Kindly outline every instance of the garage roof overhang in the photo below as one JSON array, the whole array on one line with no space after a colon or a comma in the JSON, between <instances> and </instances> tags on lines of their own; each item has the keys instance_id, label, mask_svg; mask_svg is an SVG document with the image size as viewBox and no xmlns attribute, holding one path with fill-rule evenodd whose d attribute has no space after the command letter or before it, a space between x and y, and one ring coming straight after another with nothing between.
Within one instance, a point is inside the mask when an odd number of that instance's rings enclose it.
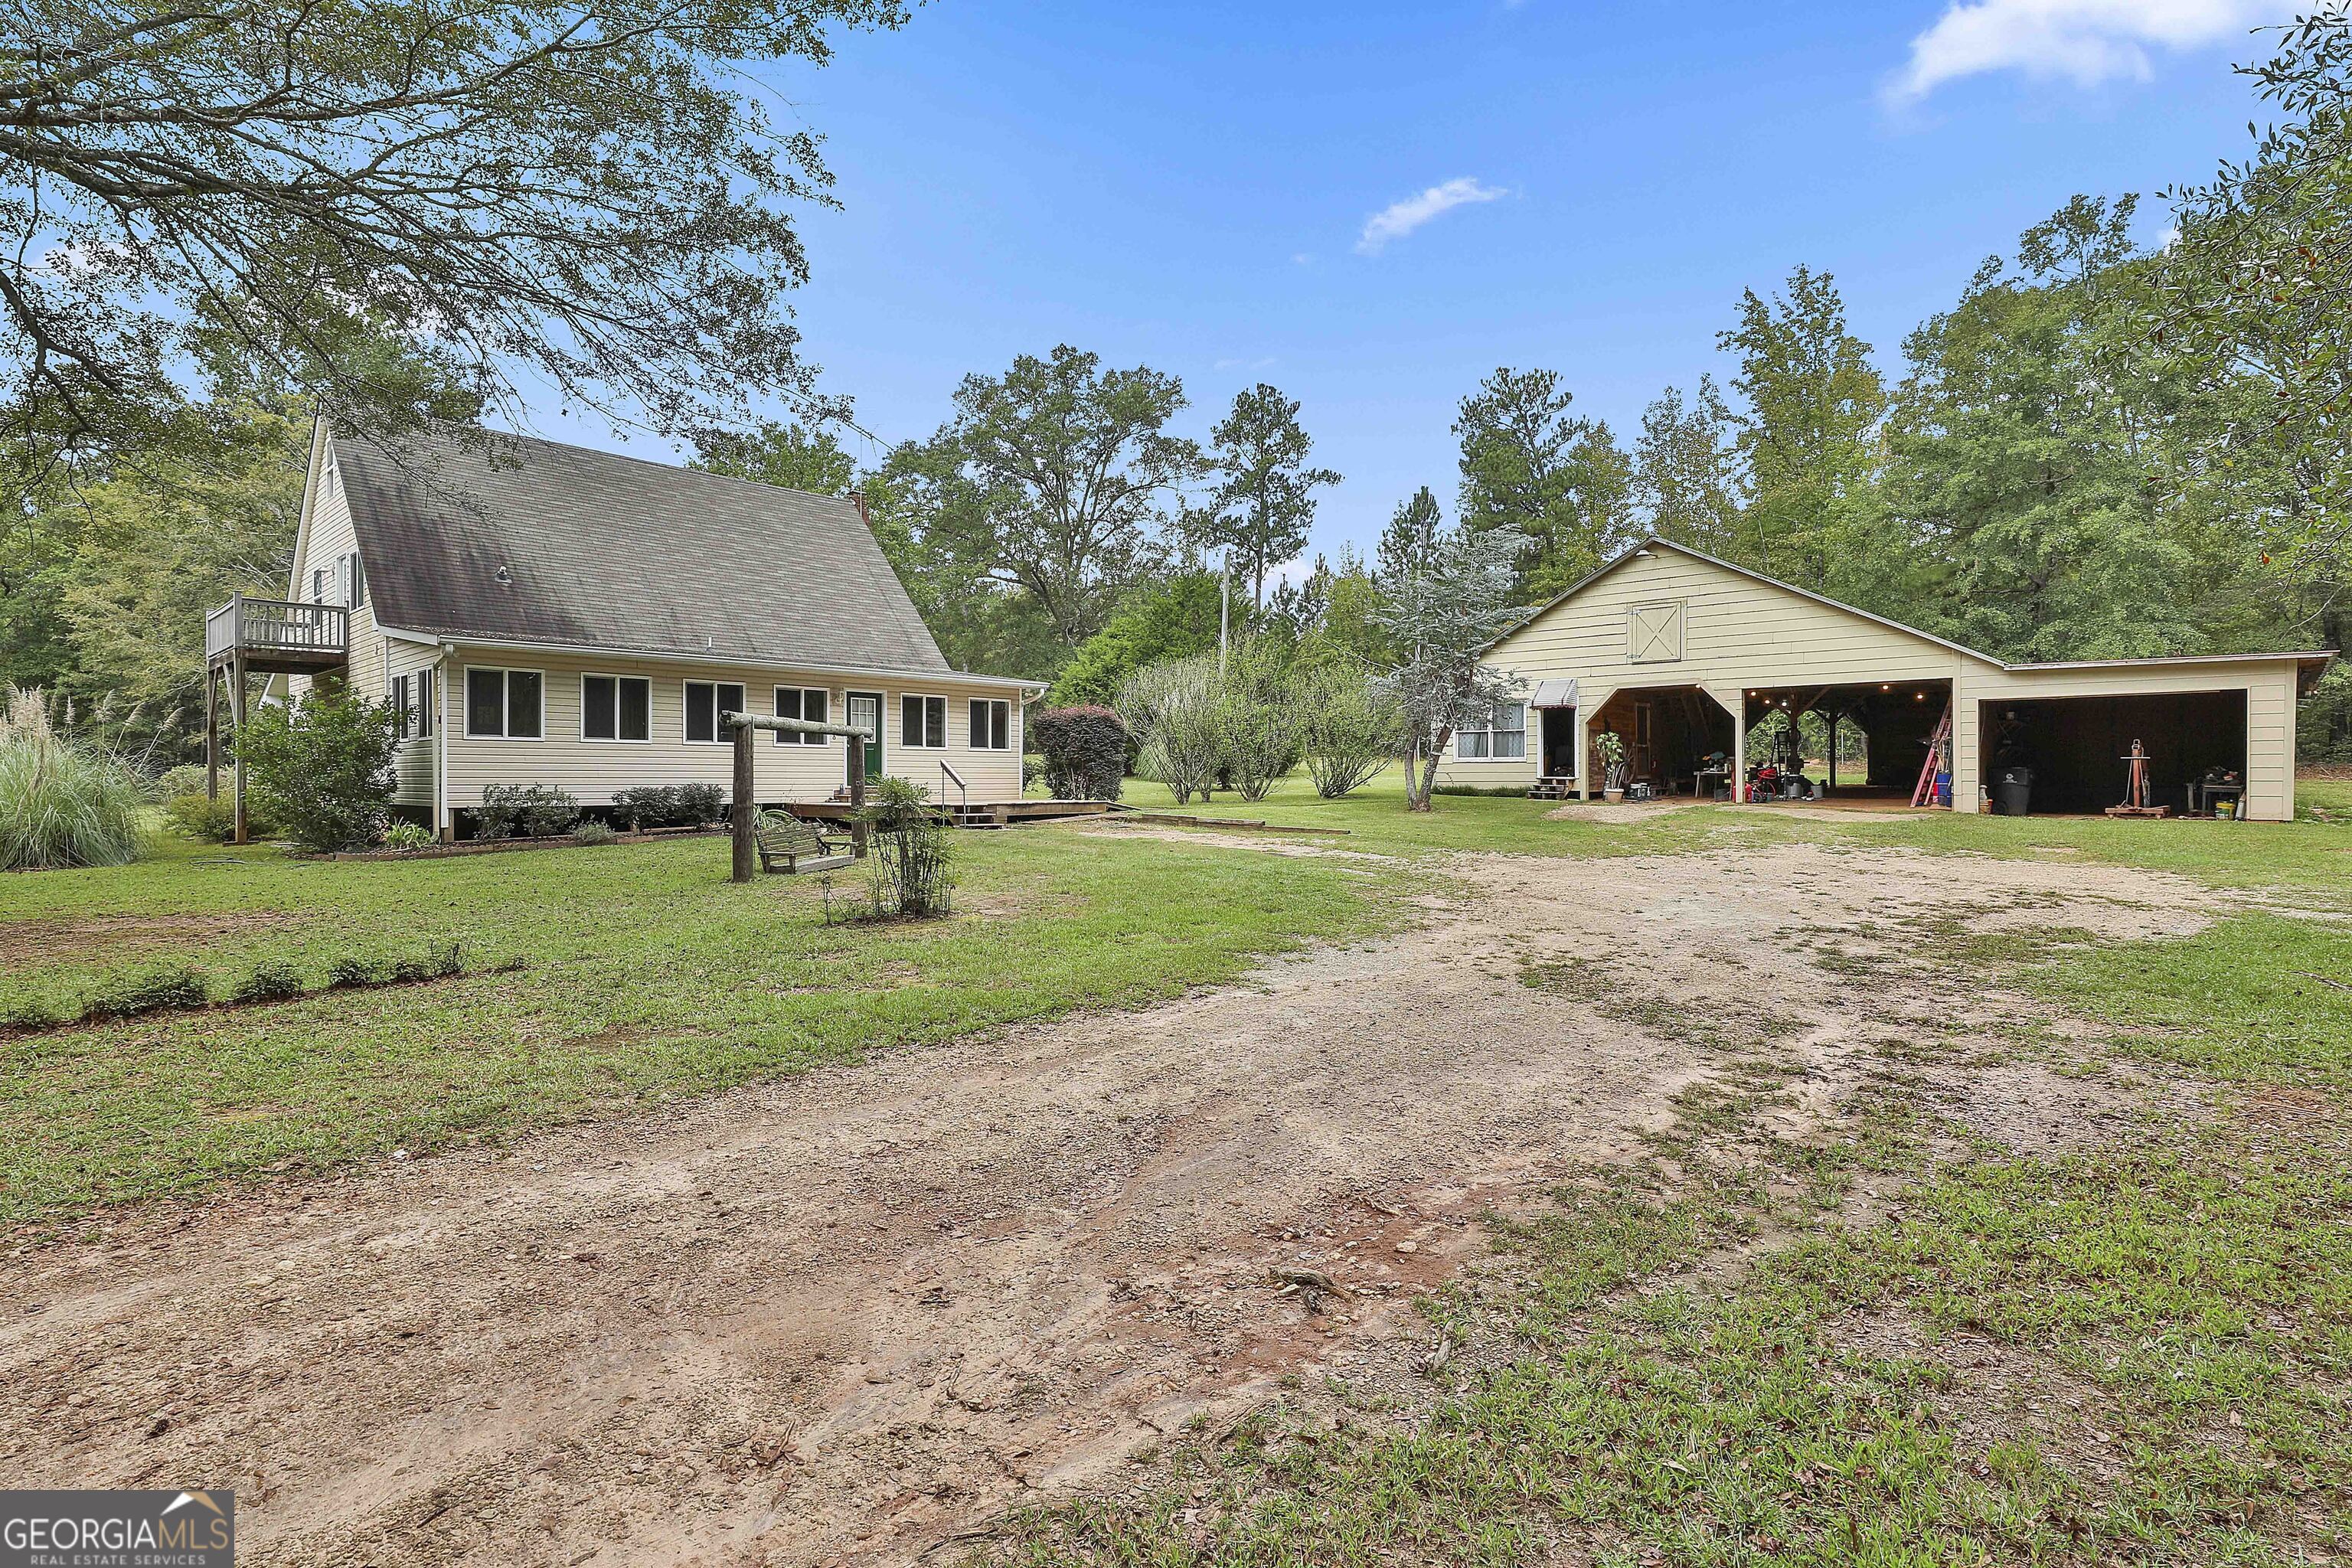
<instances>
[{"instance_id":1,"label":"garage roof overhang","mask_svg":"<svg viewBox=\"0 0 2352 1568\"><path fill-rule=\"evenodd\" d=\"M1531 611L1490 642L1482 652L1489 651L1621 567L1658 549L1674 552L1855 617L1950 650L2009 673L2030 674L2038 671L2137 670L2294 660L2298 666L2297 695L2306 695L2339 656L2335 650L2302 650L2268 653L2174 657L2045 663L2011 663L1980 651L1766 575L1654 534L1620 553L1579 582Z\"/></svg>"}]
</instances>

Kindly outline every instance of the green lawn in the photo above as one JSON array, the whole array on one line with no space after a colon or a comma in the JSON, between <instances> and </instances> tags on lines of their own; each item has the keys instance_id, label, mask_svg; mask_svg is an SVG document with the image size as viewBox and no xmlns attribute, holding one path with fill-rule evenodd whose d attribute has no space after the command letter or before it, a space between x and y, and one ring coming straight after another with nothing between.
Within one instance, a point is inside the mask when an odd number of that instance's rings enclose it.
<instances>
[{"instance_id":1,"label":"green lawn","mask_svg":"<svg viewBox=\"0 0 2352 1568\"><path fill-rule=\"evenodd\" d=\"M1760 1118L1791 1086L1762 1037L1717 1081L1683 1096L1678 1120L1632 1163L1594 1168L1539 1214L1497 1228L1510 1266L1496 1287L1434 1298L1430 1315L1452 1344L1484 1347L1430 1374L1430 1408L1412 1420L1369 1389L1302 1390L1223 1436L1189 1435L1116 1492L1018 1515L979 1554L985 1562L1196 1568L1590 1562L1610 1568L1738 1568L1738 1564L2270 1563L2342 1562L2352 1546L2352 933L2339 921L2263 912L2233 916L2197 938L2018 946L2010 974L2096 1026L2084 1072L2150 1068L2195 1090L2207 1115L2156 1114L2116 1143L2076 1152L2022 1156L1938 1121L1918 1094L1916 1069L1976 1047L1908 1039L1876 1067L1855 1116L1827 1146L1782 1140ZM2347 837L2336 826L1925 819L1830 831L1941 853L2041 854L2051 847L2341 905ZM1772 1237L1745 1267L1701 1268ZM2311 802L2323 816L2344 796L2321 788ZM1968 966L1982 956L1953 943L1947 962Z\"/></svg>"},{"instance_id":2,"label":"green lawn","mask_svg":"<svg viewBox=\"0 0 2352 1568\"><path fill-rule=\"evenodd\" d=\"M290 963L315 987L338 958L392 961L458 942L478 969L520 960L520 970L382 990L327 992L276 1005L140 1018L0 1040L0 1219L189 1190L266 1169L317 1166L606 1111L1085 1005L1136 1006L1238 973L1260 955L1371 930L1395 905L1372 896L1384 873L1340 861L1302 861L1045 829L961 836L957 917L925 925L825 926L821 889L810 879L730 885L723 837L401 862L316 862L167 841L156 858L127 868L0 878L0 1013L32 1005L73 1013L90 994L193 960L220 997L262 964ZM861 884L844 873L838 894L853 900Z\"/></svg>"}]
</instances>

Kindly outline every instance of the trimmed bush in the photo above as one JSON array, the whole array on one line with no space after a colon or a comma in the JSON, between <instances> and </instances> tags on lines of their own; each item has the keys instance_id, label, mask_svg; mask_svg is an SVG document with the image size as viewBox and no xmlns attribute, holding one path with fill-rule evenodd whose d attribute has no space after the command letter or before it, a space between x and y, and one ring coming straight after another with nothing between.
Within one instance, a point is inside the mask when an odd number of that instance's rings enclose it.
<instances>
[{"instance_id":1,"label":"trimmed bush","mask_svg":"<svg viewBox=\"0 0 2352 1568\"><path fill-rule=\"evenodd\" d=\"M580 808L576 798L556 786L497 784L486 787L476 820L479 837L502 839L519 833L533 839L567 833L579 819Z\"/></svg>"},{"instance_id":2,"label":"trimmed bush","mask_svg":"<svg viewBox=\"0 0 2352 1568\"><path fill-rule=\"evenodd\" d=\"M182 965L123 982L90 999L82 1016L93 1021L126 1017L164 1010L203 1007L209 999L205 977L194 965Z\"/></svg>"},{"instance_id":3,"label":"trimmed bush","mask_svg":"<svg viewBox=\"0 0 2352 1568\"><path fill-rule=\"evenodd\" d=\"M288 999L301 996L307 989L301 973L291 964L280 962L259 964L232 994L231 1000L243 1005Z\"/></svg>"},{"instance_id":4,"label":"trimmed bush","mask_svg":"<svg viewBox=\"0 0 2352 1568\"><path fill-rule=\"evenodd\" d=\"M299 847L321 852L369 847L383 835L396 780L394 761L398 716L388 703L373 702L340 690L314 689L290 708L267 703L249 716L236 748L247 765L252 791Z\"/></svg>"},{"instance_id":5,"label":"trimmed bush","mask_svg":"<svg viewBox=\"0 0 2352 1568\"><path fill-rule=\"evenodd\" d=\"M716 785L706 784L691 784L677 787L676 794L679 821L688 826L705 826L723 819L727 816L729 804L726 792Z\"/></svg>"},{"instance_id":6,"label":"trimmed bush","mask_svg":"<svg viewBox=\"0 0 2352 1568\"><path fill-rule=\"evenodd\" d=\"M583 845L608 845L614 842L618 836L611 826L603 822L592 819L581 823L572 832L572 838Z\"/></svg>"},{"instance_id":7,"label":"trimmed bush","mask_svg":"<svg viewBox=\"0 0 2352 1568\"><path fill-rule=\"evenodd\" d=\"M1056 798L1118 800L1129 749L1129 731L1118 714L1105 706L1083 705L1044 710L1031 720L1030 733L1044 759L1048 788Z\"/></svg>"},{"instance_id":8,"label":"trimmed bush","mask_svg":"<svg viewBox=\"0 0 2352 1568\"><path fill-rule=\"evenodd\" d=\"M383 984L388 976L384 966L353 955L336 959L330 968L328 981L330 988L363 988Z\"/></svg>"},{"instance_id":9,"label":"trimmed bush","mask_svg":"<svg viewBox=\"0 0 2352 1568\"><path fill-rule=\"evenodd\" d=\"M612 809L614 819L632 832L668 826L678 820L679 807L677 790L667 786L636 786L614 792Z\"/></svg>"},{"instance_id":10,"label":"trimmed bush","mask_svg":"<svg viewBox=\"0 0 2352 1568\"><path fill-rule=\"evenodd\" d=\"M7 688L0 712L0 871L121 865L136 858L141 845L141 814L147 803L146 787L134 770L114 754L54 731L39 693Z\"/></svg>"}]
</instances>

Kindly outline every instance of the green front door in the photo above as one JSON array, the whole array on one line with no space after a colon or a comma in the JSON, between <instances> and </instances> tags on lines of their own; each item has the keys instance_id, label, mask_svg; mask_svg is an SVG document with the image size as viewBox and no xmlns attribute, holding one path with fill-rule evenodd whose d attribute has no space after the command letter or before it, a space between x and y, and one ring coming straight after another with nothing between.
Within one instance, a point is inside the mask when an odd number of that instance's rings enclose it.
<instances>
[{"instance_id":1,"label":"green front door","mask_svg":"<svg viewBox=\"0 0 2352 1568\"><path fill-rule=\"evenodd\" d=\"M880 778L884 771L883 713L884 699L880 693L846 692L845 722L850 726L868 731L872 737L864 747L866 773L869 781Z\"/></svg>"}]
</instances>

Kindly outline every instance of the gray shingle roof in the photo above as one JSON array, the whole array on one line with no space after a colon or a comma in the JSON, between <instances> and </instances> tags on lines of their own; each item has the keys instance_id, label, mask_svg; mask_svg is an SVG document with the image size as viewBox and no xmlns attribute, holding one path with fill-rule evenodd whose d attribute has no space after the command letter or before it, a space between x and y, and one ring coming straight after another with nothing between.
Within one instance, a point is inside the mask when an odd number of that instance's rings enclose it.
<instances>
[{"instance_id":1,"label":"gray shingle roof","mask_svg":"<svg viewBox=\"0 0 2352 1568\"><path fill-rule=\"evenodd\" d=\"M436 440L395 453L363 440L337 437L331 449L353 517L376 618L388 627L451 636L910 673L945 673L950 668L853 502L530 437L499 436L490 442Z\"/></svg>"}]
</instances>

